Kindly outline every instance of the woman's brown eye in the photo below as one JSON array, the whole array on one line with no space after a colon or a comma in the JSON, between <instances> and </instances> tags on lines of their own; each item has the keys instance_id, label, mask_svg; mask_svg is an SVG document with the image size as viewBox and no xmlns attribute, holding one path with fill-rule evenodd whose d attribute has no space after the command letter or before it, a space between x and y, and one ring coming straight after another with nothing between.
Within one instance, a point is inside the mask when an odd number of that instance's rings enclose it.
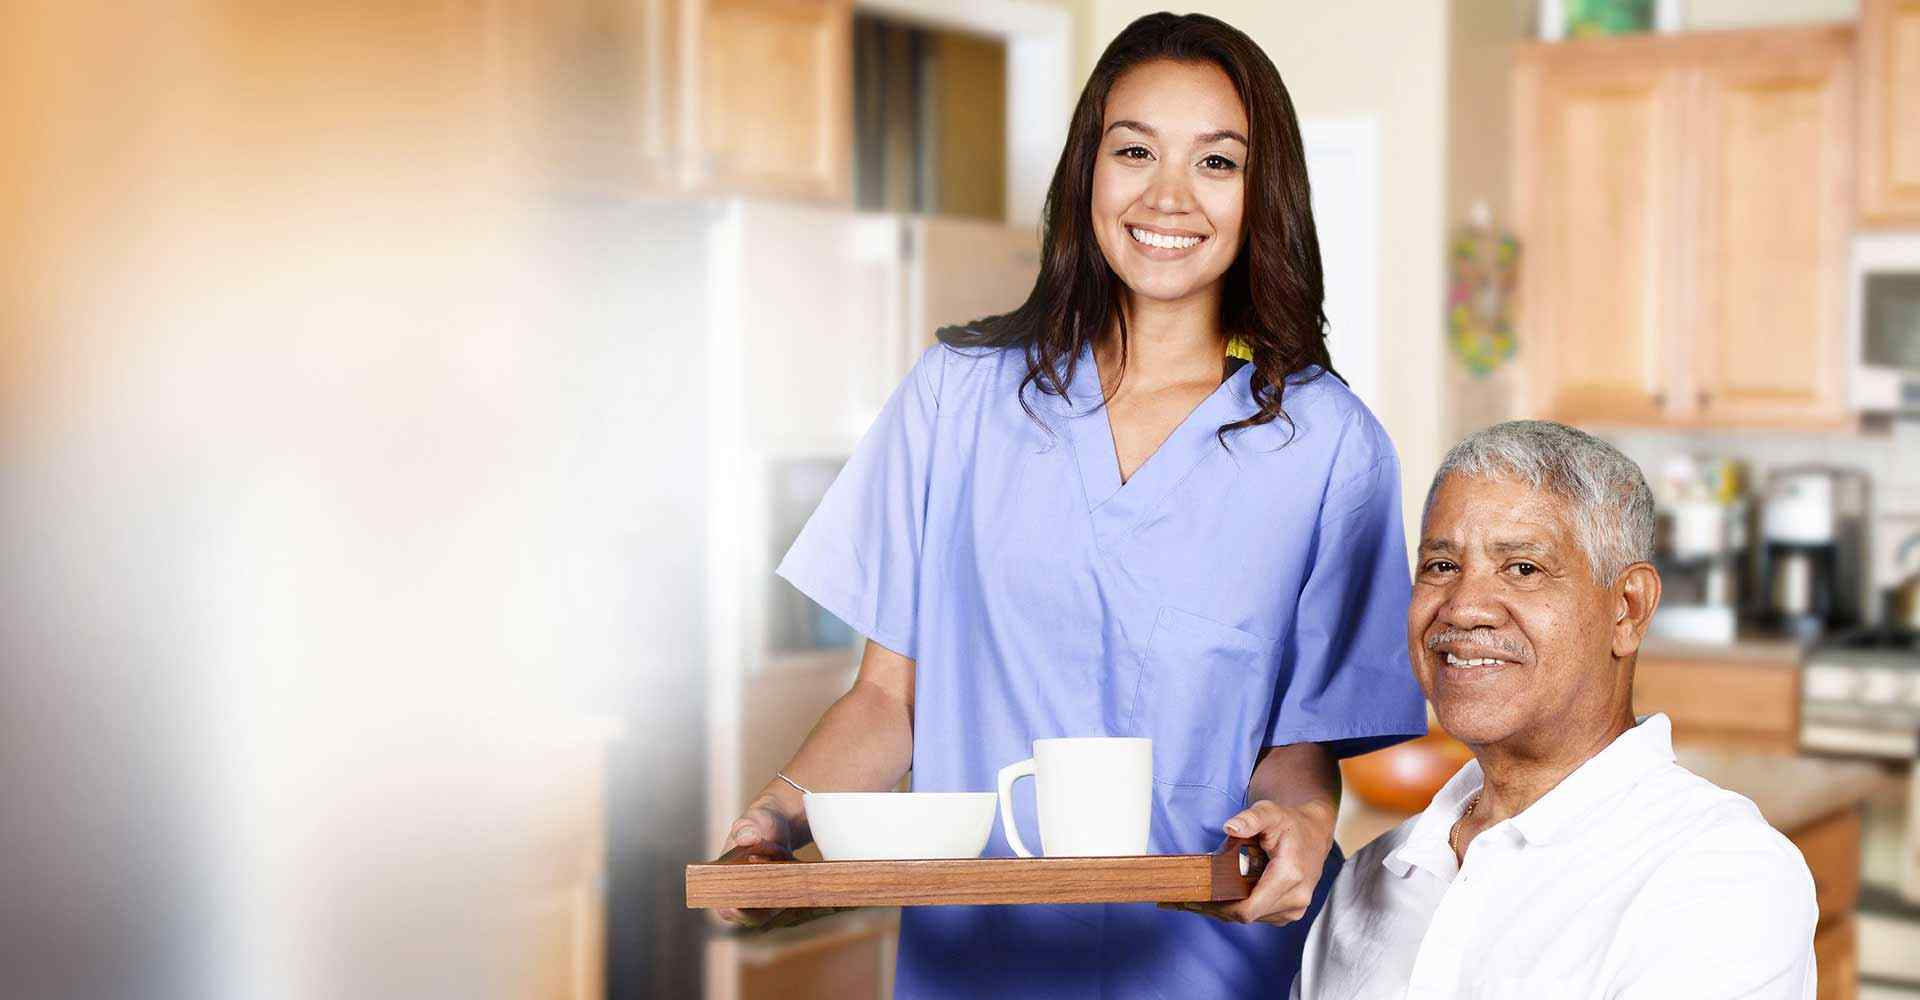
<instances>
[{"instance_id":1,"label":"woman's brown eye","mask_svg":"<svg viewBox=\"0 0 1920 1000\"><path fill-rule=\"evenodd\" d=\"M1234 169L1238 166L1232 161L1218 155L1209 157L1202 162L1211 169L1228 170Z\"/></svg>"}]
</instances>

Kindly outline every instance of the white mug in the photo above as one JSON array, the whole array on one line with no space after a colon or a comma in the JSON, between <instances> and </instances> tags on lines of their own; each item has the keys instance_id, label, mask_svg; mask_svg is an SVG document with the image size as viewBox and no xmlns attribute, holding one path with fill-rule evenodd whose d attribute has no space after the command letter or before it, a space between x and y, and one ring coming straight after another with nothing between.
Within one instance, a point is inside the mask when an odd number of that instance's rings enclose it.
<instances>
[{"instance_id":1,"label":"white mug","mask_svg":"<svg viewBox=\"0 0 1920 1000\"><path fill-rule=\"evenodd\" d=\"M1033 741L1034 757L1003 767L998 774L999 807L1006 839L1017 857L1034 857L1021 840L1014 820L1012 786L1022 776L1034 776L1041 841L1046 856L1119 856L1147 854L1152 797L1152 740L1144 738L1058 738Z\"/></svg>"}]
</instances>

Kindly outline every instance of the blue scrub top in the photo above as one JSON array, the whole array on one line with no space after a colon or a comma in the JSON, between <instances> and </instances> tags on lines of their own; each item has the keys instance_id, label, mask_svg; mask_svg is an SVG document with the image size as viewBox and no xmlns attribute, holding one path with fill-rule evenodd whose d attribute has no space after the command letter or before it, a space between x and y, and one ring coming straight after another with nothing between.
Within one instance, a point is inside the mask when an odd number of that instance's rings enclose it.
<instances>
[{"instance_id":1,"label":"blue scrub top","mask_svg":"<svg viewBox=\"0 0 1920 1000\"><path fill-rule=\"evenodd\" d=\"M1223 449L1216 429L1255 412L1248 364L1229 376L1123 485L1091 353L1082 352L1066 399L1027 392L1037 423L1018 398L1026 363L1021 350L961 350L939 345L923 354L829 490L776 572L863 635L916 661L912 787L919 791L993 791L999 768L1030 756L1033 739L1069 736L1145 736L1153 740L1155 790L1149 850L1160 854L1217 850L1263 746L1320 741L1345 756L1425 733L1424 705L1406 656L1405 616L1410 597L1394 448L1369 410L1337 378L1296 376L1283 395L1287 419L1230 434ZM1307 929L1341 860L1334 850L1309 917L1288 927L1236 926L1147 905L906 908L901 917L897 997L1178 998L1285 994L1295 974ZM1029 781L1019 783L1016 806L1026 844L1040 844ZM986 854L1012 854L997 825Z\"/></svg>"}]
</instances>

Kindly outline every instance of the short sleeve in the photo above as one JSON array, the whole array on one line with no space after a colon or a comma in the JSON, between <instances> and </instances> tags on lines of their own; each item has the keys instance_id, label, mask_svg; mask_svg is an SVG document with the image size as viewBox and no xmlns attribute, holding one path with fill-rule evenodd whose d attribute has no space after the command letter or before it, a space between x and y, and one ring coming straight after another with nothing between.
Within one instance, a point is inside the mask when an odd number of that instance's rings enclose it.
<instances>
[{"instance_id":1,"label":"short sleeve","mask_svg":"<svg viewBox=\"0 0 1920 1000\"><path fill-rule=\"evenodd\" d=\"M1285 643L1281 685L1267 735L1268 746L1313 742L1327 744L1337 758L1360 754L1422 735L1427 731L1424 698L1413 675L1407 653L1406 620L1412 589L1401 522L1398 465L1390 444L1370 421L1364 447L1346 460L1364 463L1331 486L1323 503L1312 561L1298 600L1293 627Z\"/></svg>"},{"instance_id":2,"label":"short sleeve","mask_svg":"<svg viewBox=\"0 0 1920 1000\"><path fill-rule=\"evenodd\" d=\"M884 406L776 569L776 573L860 634L905 657L915 657L917 584L945 348L937 345L924 354Z\"/></svg>"}]
</instances>

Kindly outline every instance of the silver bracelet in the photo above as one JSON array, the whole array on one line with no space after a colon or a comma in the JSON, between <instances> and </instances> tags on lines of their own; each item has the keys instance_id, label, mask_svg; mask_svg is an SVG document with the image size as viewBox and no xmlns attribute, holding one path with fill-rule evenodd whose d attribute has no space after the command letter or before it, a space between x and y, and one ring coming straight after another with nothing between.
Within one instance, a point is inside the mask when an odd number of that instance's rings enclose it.
<instances>
[{"instance_id":1,"label":"silver bracelet","mask_svg":"<svg viewBox=\"0 0 1920 1000\"><path fill-rule=\"evenodd\" d=\"M776 777L804 795L811 794L810 790L801 785L782 772L776 772Z\"/></svg>"}]
</instances>

